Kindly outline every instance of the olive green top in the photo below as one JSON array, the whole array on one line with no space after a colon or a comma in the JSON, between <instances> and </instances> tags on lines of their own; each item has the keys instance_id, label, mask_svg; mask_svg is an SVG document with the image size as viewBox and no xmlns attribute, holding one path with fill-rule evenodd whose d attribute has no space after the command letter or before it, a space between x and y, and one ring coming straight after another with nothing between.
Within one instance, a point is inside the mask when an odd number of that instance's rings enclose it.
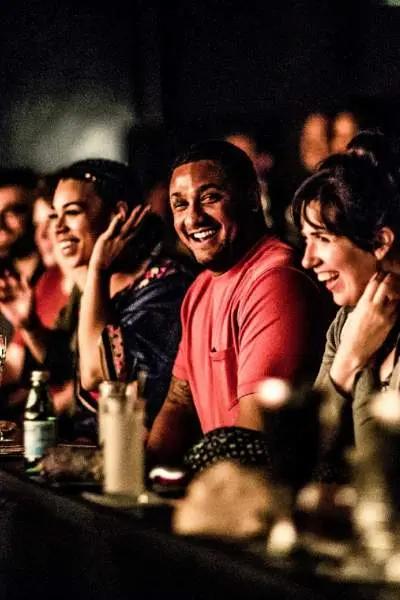
<instances>
[{"instance_id":1,"label":"olive green top","mask_svg":"<svg viewBox=\"0 0 400 600\"><path fill-rule=\"evenodd\" d=\"M355 379L351 393L343 394L337 389L330 376L331 366L340 343L342 329L353 308L343 306L338 312L334 320L328 329L325 349L319 373L315 382L315 387L324 390L328 396L330 401L344 413L351 409L355 445L357 454L365 455L371 446L371 441L375 439L376 426L370 413L370 398L380 390L380 382L372 361L358 373ZM397 330L393 332L395 336L396 352L395 365L388 384L388 389L400 391L400 365L399 354L400 344ZM352 442L348 438L347 443Z\"/></svg>"}]
</instances>

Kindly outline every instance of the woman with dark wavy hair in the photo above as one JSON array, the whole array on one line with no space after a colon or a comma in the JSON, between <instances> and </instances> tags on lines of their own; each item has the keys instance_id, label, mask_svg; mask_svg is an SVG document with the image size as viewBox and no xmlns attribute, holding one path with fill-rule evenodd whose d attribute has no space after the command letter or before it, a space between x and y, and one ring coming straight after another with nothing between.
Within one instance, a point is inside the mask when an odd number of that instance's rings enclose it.
<instances>
[{"instance_id":1,"label":"woman with dark wavy hair","mask_svg":"<svg viewBox=\"0 0 400 600\"><path fill-rule=\"evenodd\" d=\"M315 385L328 391L344 410L352 411L356 446L361 453L368 449L374 434L374 424L370 412L370 397L382 389L400 390L400 304L399 276L400 272L400 210L399 161L397 153L387 137L378 131L365 131L359 133L349 144L345 152L332 155L320 164L316 172L304 182L295 195L292 206L294 220L300 230L305 241L303 267L313 270L319 281L324 284L339 307L336 317L329 329L323 361Z\"/></svg>"},{"instance_id":2,"label":"woman with dark wavy hair","mask_svg":"<svg viewBox=\"0 0 400 600\"><path fill-rule=\"evenodd\" d=\"M149 429L166 395L180 336L180 304L193 277L167 246L162 221L145 207L138 175L127 164L105 159L87 159L71 164L58 172L52 205L50 230L61 266L67 268L75 284L69 303L59 316L54 330L45 329L35 313L30 293L16 279L5 282L9 295L5 298L25 341L39 365L49 370L54 383L69 377L76 379L75 400L79 414L75 418L77 434L96 439L98 384L105 379L133 381L144 371L146 375L144 394L147 401L147 425Z\"/></svg>"}]
</instances>

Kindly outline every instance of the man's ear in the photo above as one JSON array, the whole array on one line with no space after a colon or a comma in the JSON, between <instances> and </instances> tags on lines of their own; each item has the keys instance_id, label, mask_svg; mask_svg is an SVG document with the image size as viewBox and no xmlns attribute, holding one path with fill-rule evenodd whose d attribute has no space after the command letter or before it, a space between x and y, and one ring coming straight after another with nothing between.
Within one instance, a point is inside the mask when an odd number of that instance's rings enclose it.
<instances>
[{"instance_id":1,"label":"man's ear","mask_svg":"<svg viewBox=\"0 0 400 600\"><path fill-rule=\"evenodd\" d=\"M392 229L388 227L382 227L379 231L376 237L375 244L374 253L377 259L381 260L387 256L391 249L394 245L395 241L395 235Z\"/></svg>"}]
</instances>

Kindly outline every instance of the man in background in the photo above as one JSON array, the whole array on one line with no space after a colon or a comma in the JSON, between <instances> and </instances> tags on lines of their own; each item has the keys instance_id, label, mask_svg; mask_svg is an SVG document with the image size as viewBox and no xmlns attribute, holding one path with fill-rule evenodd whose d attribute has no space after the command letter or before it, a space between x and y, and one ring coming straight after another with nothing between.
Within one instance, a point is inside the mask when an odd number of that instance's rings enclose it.
<instances>
[{"instance_id":1,"label":"man in background","mask_svg":"<svg viewBox=\"0 0 400 600\"><path fill-rule=\"evenodd\" d=\"M9 271L16 274L33 285L43 270L39 252L37 250L34 239L34 227L32 218L33 202L38 181L38 176L32 169L21 167L0 167L0 272ZM10 339L12 332L12 327L8 320L1 313L0 318L0 330Z\"/></svg>"}]
</instances>

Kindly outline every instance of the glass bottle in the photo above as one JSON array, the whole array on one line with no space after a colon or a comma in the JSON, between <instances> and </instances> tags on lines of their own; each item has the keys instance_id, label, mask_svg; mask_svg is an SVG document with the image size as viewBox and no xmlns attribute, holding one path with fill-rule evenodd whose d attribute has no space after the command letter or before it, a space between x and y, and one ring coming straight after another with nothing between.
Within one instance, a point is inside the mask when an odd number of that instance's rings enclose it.
<instances>
[{"instance_id":1,"label":"glass bottle","mask_svg":"<svg viewBox=\"0 0 400 600\"><path fill-rule=\"evenodd\" d=\"M48 386L49 372L36 370L31 372L31 385L26 404L24 414L24 450L25 470L29 472L37 472L39 464L47 449L56 445L56 418L50 396Z\"/></svg>"}]
</instances>

